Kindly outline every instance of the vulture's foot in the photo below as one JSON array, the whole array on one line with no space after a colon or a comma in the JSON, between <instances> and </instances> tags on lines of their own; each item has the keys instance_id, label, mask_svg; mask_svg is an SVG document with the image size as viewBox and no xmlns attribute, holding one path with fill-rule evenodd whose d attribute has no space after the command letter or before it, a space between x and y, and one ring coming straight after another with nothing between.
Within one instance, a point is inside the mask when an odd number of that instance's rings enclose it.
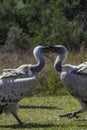
<instances>
[{"instance_id":1,"label":"vulture's foot","mask_svg":"<svg viewBox=\"0 0 87 130\"><path fill-rule=\"evenodd\" d=\"M17 114L13 113L12 114L18 122L18 126L26 126L28 124L23 122L22 122L20 118L19 118Z\"/></svg>"},{"instance_id":2,"label":"vulture's foot","mask_svg":"<svg viewBox=\"0 0 87 130\"><path fill-rule=\"evenodd\" d=\"M24 127L28 125L28 123L22 122L23 123L19 123L18 126L20 127Z\"/></svg>"},{"instance_id":3,"label":"vulture's foot","mask_svg":"<svg viewBox=\"0 0 87 130\"><path fill-rule=\"evenodd\" d=\"M63 118L62 117L74 118L72 117L78 118L80 117L76 114L81 113L80 109L79 111L68 113L63 115L59 115L59 117Z\"/></svg>"}]
</instances>

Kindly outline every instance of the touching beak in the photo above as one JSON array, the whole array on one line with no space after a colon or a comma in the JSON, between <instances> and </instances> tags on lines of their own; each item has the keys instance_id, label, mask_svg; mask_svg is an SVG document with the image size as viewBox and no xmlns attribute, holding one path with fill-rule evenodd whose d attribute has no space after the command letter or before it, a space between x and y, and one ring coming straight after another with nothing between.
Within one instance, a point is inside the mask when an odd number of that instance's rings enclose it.
<instances>
[{"instance_id":1,"label":"touching beak","mask_svg":"<svg viewBox=\"0 0 87 130\"><path fill-rule=\"evenodd\" d=\"M49 50L53 52L58 52L58 48L55 46L51 46L53 45L49 46Z\"/></svg>"},{"instance_id":2,"label":"touching beak","mask_svg":"<svg viewBox=\"0 0 87 130\"><path fill-rule=\"evenodd\" d=\"M44 52L49 52L50 51L49 46L45 46L44 48Z\"/></svg>"}]
</instances>

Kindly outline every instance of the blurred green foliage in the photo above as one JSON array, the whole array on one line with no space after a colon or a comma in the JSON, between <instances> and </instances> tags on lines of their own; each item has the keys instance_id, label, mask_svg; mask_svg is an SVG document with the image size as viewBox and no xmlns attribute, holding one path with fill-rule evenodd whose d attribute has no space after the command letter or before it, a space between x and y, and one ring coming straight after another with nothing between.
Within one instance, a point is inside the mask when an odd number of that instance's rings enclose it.
<instances>
[{"instance_id":1,"label":"blurred green foliage","mask_svg":"<svg viewBox=\"0 0 87 130\"><path fill-rule=\"evenodd\" d=\"M58 44L62 44L71 49L79 49L81 45L87 47L86 40L87 42L87 1L85 0L64 0L66 1L60 0L49 0L51 1L45 0L36 0L38 1L30 0L0 0L0 45L8 48L11 49L13 48L15 50L20 48L21 49L27 49L35 47L37 45L43 45Z\"/></svg>"}]
</instances>

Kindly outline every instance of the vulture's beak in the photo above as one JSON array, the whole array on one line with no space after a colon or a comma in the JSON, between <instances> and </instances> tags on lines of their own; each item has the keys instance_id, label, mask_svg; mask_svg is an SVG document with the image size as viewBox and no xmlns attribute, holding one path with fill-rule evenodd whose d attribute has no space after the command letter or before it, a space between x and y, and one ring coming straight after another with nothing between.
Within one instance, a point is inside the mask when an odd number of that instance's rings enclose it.
<instances>
[{"instance_id":1,"label":"vulture's beak","mask_svg":"<svg viewBox=\"0 0 87 130\"><path fill-rule=\"evenodd\" d=\"M50 51L55 52L59 52L60 50L61 49L57 46L50 45L49 48Z\"/></svg>"},{"instance_id":2,"label":"vulture's beak","mask_svg":"<svg viewBox=\"0 0 87 130\"><path fill-rule=\"evenodd\" d=\"M49 52L50 51L49 46L45 46L44 48L43 46L44 52Z\"/></svg>"}]
</instances>

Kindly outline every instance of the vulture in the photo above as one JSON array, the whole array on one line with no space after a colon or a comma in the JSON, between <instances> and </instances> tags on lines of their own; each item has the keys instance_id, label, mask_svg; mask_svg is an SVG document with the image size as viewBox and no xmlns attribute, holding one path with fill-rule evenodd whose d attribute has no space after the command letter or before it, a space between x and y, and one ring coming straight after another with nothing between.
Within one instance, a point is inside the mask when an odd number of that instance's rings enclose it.
<instances>
[{"instance_id":1,"label":"vulture","mask_svg":"<svg viewBox=\"0 0 87 130\"><path fill-rule=\"evenodd\" d=\"M33 65L29 64L22 65L17 68L18 69L7 69L3 70L3 72L0 77L0 113L1 115L4 111L7 114L12 114L15 118L17 121L19 125L24 125L24 124L19 117L17 113L18 113L18 102L22 99L26 97L26 96L30 94L31 96L31 93L36 86L37 81L35 76L33 76L34 74L39 72L40 71L41 71L45 64L45 60L43 54L44 52L48 52L49 51L49 47L45 46L47 47L41 46L37 46L36 48L35 46L34 53L33 51L35 57L37 61L37 64Z\"/></svg>"},{"instance_id":2,"label":"vulture","mask_svg":"<svg viewBox=\"0 0 87 130\"><path fill-rule=\"evenodd\" d=\"M66 59L68 55L68 51L66 47L62 45L54 45L49 47L51 51L56 53L58 54L54 63L54 68L55 68L58 73L59 71L61 81L70 94L76 98L80 103L80 109L76 111L62 115L59 116L61 117L67 117L71 118L74 117L78 117L78 114L83 112L87 111L87 62L85 62L75 66L76 65L67 64L63 64Z\"/></svg>"}]
</instances>

